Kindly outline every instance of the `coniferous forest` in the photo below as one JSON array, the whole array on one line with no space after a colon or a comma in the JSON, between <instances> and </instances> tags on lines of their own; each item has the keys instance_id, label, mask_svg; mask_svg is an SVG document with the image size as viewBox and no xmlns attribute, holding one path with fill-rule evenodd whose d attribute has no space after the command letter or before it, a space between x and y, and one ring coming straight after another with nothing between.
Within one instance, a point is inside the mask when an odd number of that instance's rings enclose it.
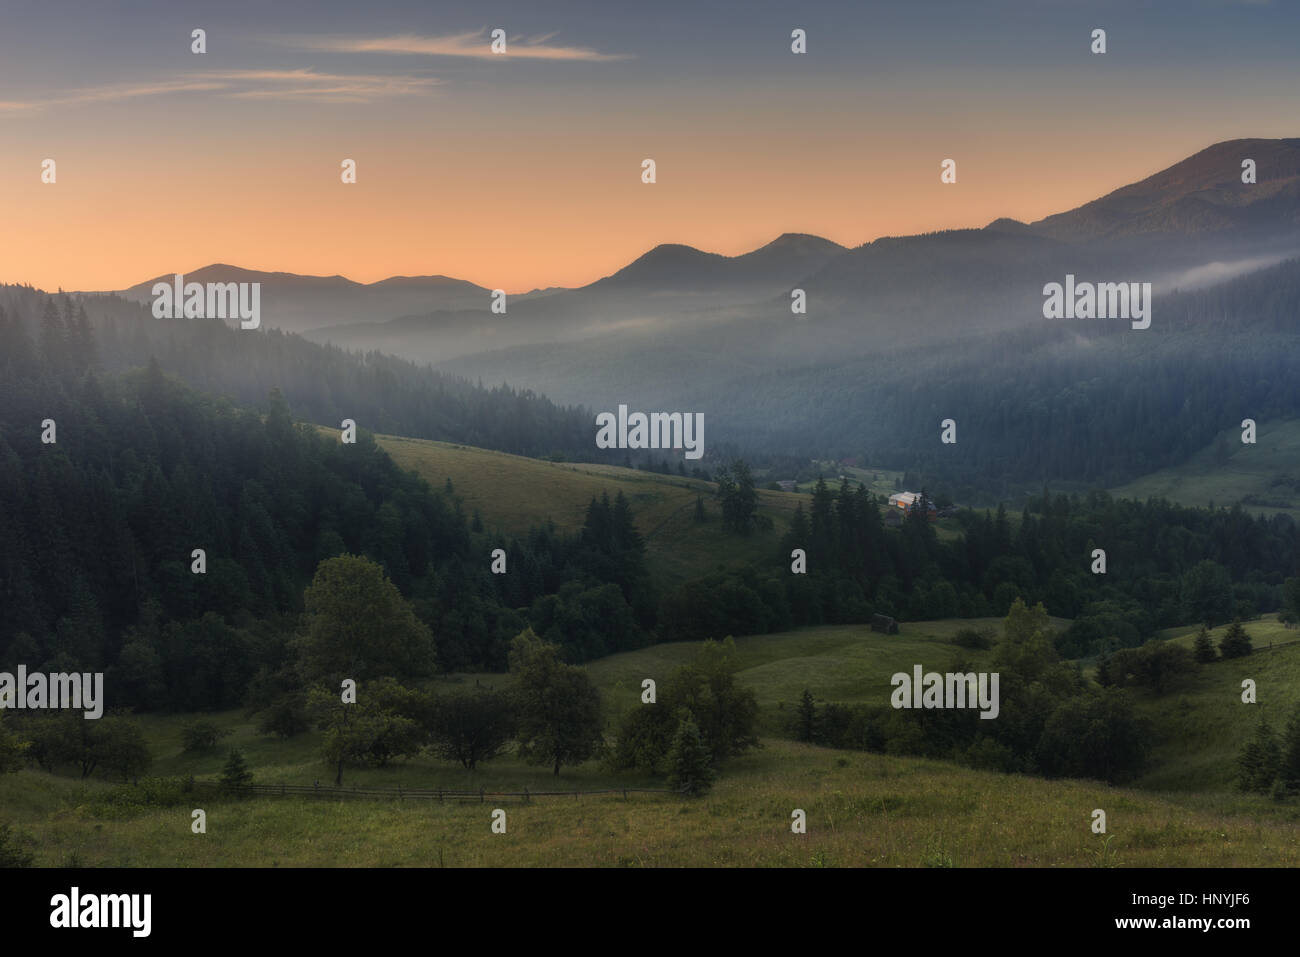
<instances>
[{"instance_id":1,"label":"coniferous forest","mask_svg":"<svg viewBox=\"0 0 1300 957\"><path fill-rule=\"evenodd\" d=\"M13 316L0 319L0 538L0 591L7 613L0 625L0 652L53 669L109 669L123 706L183 710L229 707L244 702L254 681L288 681L289 641L312 573L324 559L347 553L372 557L438 638L439 668L504 670L509 641L527 626L580 662L659 641L761 633L810 624L868 622L875 613L902 619L1003 616L1018 598L1073 621L1057 638L1064 655L1079 658L1139 645L1157 629L1193 620L1214 624L1280 609L1284 579L1300 558L1296 525L1288 516L1254 517L1239 508L1215 510L1042 491L1013 522L1004 511L959 510L960 538L943 542L919 510L895 529L884 527L877 499L860 486L818 484L770 562L662 588L651 581L632 508L621 494L591 501L581 533L569 537L542 526L511 542L473 529L455 493L399 470L363 429L356 445L343 445L295 418L278 390L254 410L194 392L151 358L145 367L115 375L103 372L100 342L83 311L53 297L44 300L35 337ZM1102 546L1123 575L1091 575L1086 557ZM512 574L490 575L483 557L500 545L511 554ZM752 481L743 463L718 470L723 491ZM809 574L788 575L788 555L795 546L807 548ZM196 548L203 550L204 576L192 574ZM748 531L744 515L731 516L737 537Z\"/></svg>"}]
</instances>

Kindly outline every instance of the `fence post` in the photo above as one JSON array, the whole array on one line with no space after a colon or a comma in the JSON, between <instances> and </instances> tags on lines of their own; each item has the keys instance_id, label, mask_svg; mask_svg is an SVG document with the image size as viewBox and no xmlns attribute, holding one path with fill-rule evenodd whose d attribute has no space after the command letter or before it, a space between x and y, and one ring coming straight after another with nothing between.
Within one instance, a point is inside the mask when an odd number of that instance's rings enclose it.
<instances>
[{"instance_id":1,"label":"fence post","mask_svg":"<svg viewBox=\"0 0 1300 957\"><path fill-rule=\"evenodd\" d=\"M437 797L440 804L443 800L443 793L440 787L437 792Z\"/></svg>"},{"instance_id":2,"label":"fence post","mask_svg":"<svg viewBox=\"0 0 1300 957\"><path fill-rule=\"evenodd\" d=\"M525 803L530 803L530 797L527 786L525 784L524 791Z\"/></svg>"},{"instance_id":3,"label":"fence post","mask_svg":"<svg viewBox=\"0 0 1300 957\"><path fill-rule=\"evenodd\" d=\"M480 804L485 803L485 796L484 794L485 790L482 786L480 789Z\"/></svg>"},{"instance_id":4,"label":"fence post","mask_svg":"<svg viewBox=\"0 0 1300 957\"><path fill-rule=\"evenodd\" d=\"M626 802L627 798L627 789L626 786L623 790L623 796Z\"/></svg>"}]
</instances>

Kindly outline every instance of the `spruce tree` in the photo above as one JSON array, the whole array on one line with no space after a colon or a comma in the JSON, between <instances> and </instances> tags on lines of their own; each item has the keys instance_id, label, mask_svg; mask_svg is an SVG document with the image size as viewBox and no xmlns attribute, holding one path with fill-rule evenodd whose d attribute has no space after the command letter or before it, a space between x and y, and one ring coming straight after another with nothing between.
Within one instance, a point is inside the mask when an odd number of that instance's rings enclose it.
<instances>
[{"instance_id":1,"label":"spruce tree","mask_svg":"<svg viewBox=\"0 0 1300 957\"><path fill-rule=\"evenodd\" d=\"M250 784L254 776L247 766L241 751L235 749L230 751L228 758L223 768L220 780L222 787L229 791L235 791Z\"/></svg>"},{"instance_id":2,"label":"spruce tree","mask_svg":"<svg viewBox=\"0 0 1300 957\"><path fill-rule=\"evenodd\" d=\"M98 353L91 324L83 306L79 305L74 322L69 327L69 334L75 338L79 371L85 371L94 368L98 362Z\"/></svg>"},{"instance_id":3,"label":"spruce tree","mask_svg":"<svg viewBox=\"0 0 1300 957\"><path fill-rule=\"evenodd\" d=\"M41 321L39 347L42 360L50 371L61 372L64 366L66 334L64 323L52 298L47 300Z\"/></svg>"},{"instance_id":4,"label":"spruce tree","mask_svg":"<svg viewBox=\"0 0 1300 957\"><path fill-rule=\"evenodd\" d=\"M701 796L711 789L715 776L711 763L711 754L689 710L682 709L679 713L679 721L667 758L669 787L693 796Z\"/></svg>"},{"instance_id":5,"label":"spruce tree","mask_svg":"<svg viewBox=\"0 0 1300 957\"><path fill-rule=\"evenodd\" d=\"M1223 659L1243 657L1250 654L1252 650L1251 640L1238 619L1234 619L1218 646Z\"/></svg>"},{"instance_id":6,"label":"spruce tree","mask_svg":"<svg viewBox=\"0 0 1300 957\"><path fill-rule=\"evenodd\" d=\"M1196 661L1203 664L1215 662L1219 657L1211 639L1207 628L1203 624L1194 641L1194 654Z\"/></svg>"},{"instance_id":7,"label":"spruce tree","mask_svg":"<svg viewBox=\"0 0 1300 957\"><path fill-rule=\"evenodd\" d=\"M1294 793L1300 791L1300 707L1296 707L1286 726L1282 742L1279 775L1280 780L1287 790Z\"/></svg>"},{"instance_id":8,"label":"spruce tree","mask_svg":"<svg viewBox=\"0 0 1300 957\"><path fill-rule=\"evenodd\" d=\"M1276 734L1266 720L1262 719L1251 739L1246 742L1238 756L1238 788L1248 792L1267 793L1278 776L1281 764L1281 751Z\"/></svg>"},{"instance_id":9,"label":"spruce tree","mask_svg":"<svg viewBox=\"0 0 1300 957\"><path fill-rule=\"evenodd\" d=\"M810 691L805 688L801 697L797 712L797 729L798 740L805 742L812 742L814 738L816 718L816 707L814 699Z\"/></svg>"}]
</instances>

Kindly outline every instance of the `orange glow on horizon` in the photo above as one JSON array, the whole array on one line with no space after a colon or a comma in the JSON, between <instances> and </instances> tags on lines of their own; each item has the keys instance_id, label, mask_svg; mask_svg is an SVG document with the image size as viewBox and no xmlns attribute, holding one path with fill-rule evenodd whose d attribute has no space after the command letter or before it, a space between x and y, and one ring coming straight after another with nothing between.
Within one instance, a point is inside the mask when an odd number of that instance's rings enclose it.
<instances>
[{"instance_id":1,"label":"orange glow on horizon","mask_svg":"<svg viewBox=\"0 0 1300 957\"><path fill-rule=\"evenodd\" d=\"M786 232L812 233L851 247L883 236L982 226L1002 215L1029 221L1079 205L1168 165L1206 144L1202 139L1154 158L1135 146L1099 157L1040 148L1047 159L992 144L993 136L972 137L965 148L945 146L931 134L883 151L864 132L832 144L763 135L700 134L688 146L650 151L637 135L533 137L529 147L484 151L463 140L425 141L367 150L344 140L247 151L191 150L186 158L140 160L135 143L70 138L47 148L59 161L56 185L39 183L39 155L0 159L0 182L10 183L4 202L8 235L0 246L0 280L53 289L117 290L155 276L221 262L257 270L340 276L367 283L396 275L445 275L516 293L540 287L585 285L620 268L659 243L675 242L730 256L748 252ZM940 184L939 161L950 155L958 160L958 183ZM338 165L344 157L358 160L358 183L341 184ZM650 154L657 160L657 184L640 183L640 160Z\"/></svg>"}]
</instances>

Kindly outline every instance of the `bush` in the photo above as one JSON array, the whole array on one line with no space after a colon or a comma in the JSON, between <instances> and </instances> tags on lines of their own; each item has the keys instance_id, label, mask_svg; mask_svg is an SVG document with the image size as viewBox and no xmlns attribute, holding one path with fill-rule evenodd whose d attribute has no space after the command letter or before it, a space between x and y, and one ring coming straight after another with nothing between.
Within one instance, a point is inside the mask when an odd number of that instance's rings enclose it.
<instances>
[{"instance_id":1,"label":"bush","mask_svg":"<svg viewBox=\"0 0 1300 957\"><path fill-rule=\"evenodd\" d=\"M615 769L636 768L657 774L666 768L666 758L676 734L679 712L685 710L691 714L712 757L715 768L728 758L760 746L756 732L757 700L752 690L738 685L735 680L734 639L728 638L725 643L706 641L692 663L678 668L660 688L657 704L638 707L628 712L620 721L611 763ZM813 740L820 740L814 727Z\"/></svg>"},{"instance_id":2,"label":"bush","mask_svg":"<svg viewBox=\"0 0 1300 957\"><path fill-rule=\"evenodd\" d=\"M19 868L32 866L34 861L34 854L21 845L19 837L12 833L9 823L0 823L0 868Z\"/></svg>"},{"instance_id":3,"label":"bush","mask_svg":"<svg viewBox=\"0 0 1300 957\"><path fill-rule=\"evenodd\" d=\"M952 642L962 648L980 650L986 650L992 647L995 637L995 632L991 629L977 629L968 627L960 629L953 635Z\"/></svg>"},{"instance_id":4,"label":"bush","mask_svg":"<svg viewBox=\"0 0 1300 957\"><path fill-rule=\"evenodd\" d=\"M1143 768L1148 750L1148 727L1136 714L1125 692L1117 689L1105 689L1100 692L1087 694L1067 699L1058 705L1045 723L1037 748L1039 766L1049 776L1101 779L1113 783L1131 779Z\"/></svg>"},{"instance_id":5,"label":"bush","mask_svg":"<svg viewBox=\"0 0 1300 957\"><path fill-rule=\"evenodd\" d=\"M137 783L118 785L97 794L93 798L91 806L96 816L107 817L127 816L149 808L181 806L190 801L194 783L193 776L181 777L142 777Z\"/></svg>"},{"instance_id":6,"label":"bush","mask_svg":"<svg viewBox=\"0 0 1300 957\"><path fill-rule=\"evenodd\" d=\"M638 769L653 774L666 773L666 757L671 747L675 730L671 711L662 704L636 706L623 715L619 722L614 746L609 755L609 765L614 770Z\"/></svg>"},{"instance_id":7,"label":"bush","mask_svg":"<svg viewBox=\"0 0 1300 957\"><path fill-rule=\"evenodd\" d=\"M276 736L285 739L291 738L308 730L311 725L311 719L307 710L305 694L297 693L290 693L275 699L265 712L257 728L260 734Z\"/></svg>"},{"instance_id":8,"label":"bush","mask_svg":"<svg viewBox=\"0 0 1300 957\"><path fill-rule=\"evenodd\" d=\"M220 738L229 735L231 731L220 729L214 722L199 719L190 722L183 726L182 731L183 751L188 752L205 752L215 749Z\"/></svg>"}]
</instances>

